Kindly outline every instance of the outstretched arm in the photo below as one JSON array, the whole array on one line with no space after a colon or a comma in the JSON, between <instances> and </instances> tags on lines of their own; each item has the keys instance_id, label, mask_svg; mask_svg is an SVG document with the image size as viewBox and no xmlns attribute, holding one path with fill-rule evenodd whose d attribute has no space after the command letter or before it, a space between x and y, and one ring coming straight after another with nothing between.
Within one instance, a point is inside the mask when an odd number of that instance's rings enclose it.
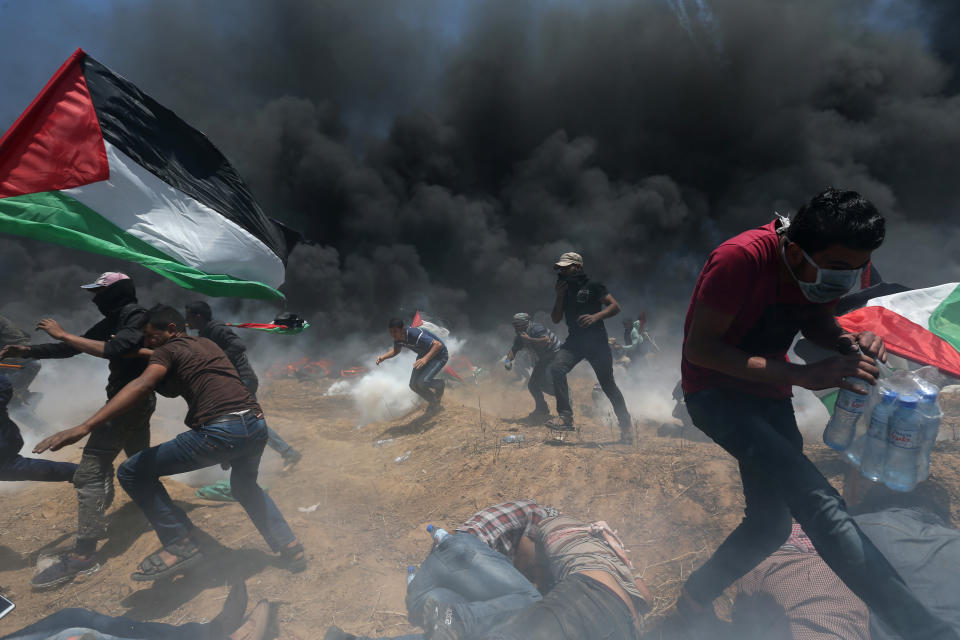
<instances>
[{"instance_id":1,"label":"outstretched arm","mask_svg":"<svg viewBox=\"0 0 960 640\"><path fill-rule=\"evenodd\" d=\"M67 445L75 443L109 420L126 412L135 406L142 397L153 391L167 373L167 368L158 364L150 364L141 376L126 385L98 411L93 416L77 426L60 432L43 440L32 451L39 454L49 450L56 451Z\"/></svg>"},{"instance_id":2,"label":"outstretched arm","mask_svg":"<svg viewBox=\"0 0 960 640\"><path fill-rule=\"evenodd\" d=\"M397 345L393 345L395 346L387 353L377 357L376 364L378 365L385 360L398 356L401 350Z\"/></svg>"}]
</instances>

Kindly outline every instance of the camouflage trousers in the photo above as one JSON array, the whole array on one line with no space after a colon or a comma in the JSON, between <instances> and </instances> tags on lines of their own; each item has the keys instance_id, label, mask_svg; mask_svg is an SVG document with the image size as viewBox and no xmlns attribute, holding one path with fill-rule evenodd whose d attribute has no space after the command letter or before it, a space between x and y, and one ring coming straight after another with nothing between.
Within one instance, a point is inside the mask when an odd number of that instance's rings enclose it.
<instances>
[{"instance_id":1,"label":"camouflage trousers","mask_svg":"<svg viewBox=\"0 0 960 640\"><path fill-rule=\"evenodd\" d=\"M104 515L114 499L114 461L121 450L129 457L148 447L150 442L149 424L156 405L156 396L152 393L127 412L107 422L92 432L85 446L73 481L78 497L78 520L77 549L86 553L92 552L97 540L107 537L107 528ZM117 390L108 388L108 398L113 396Z\"/></svg>"}]
</instances>

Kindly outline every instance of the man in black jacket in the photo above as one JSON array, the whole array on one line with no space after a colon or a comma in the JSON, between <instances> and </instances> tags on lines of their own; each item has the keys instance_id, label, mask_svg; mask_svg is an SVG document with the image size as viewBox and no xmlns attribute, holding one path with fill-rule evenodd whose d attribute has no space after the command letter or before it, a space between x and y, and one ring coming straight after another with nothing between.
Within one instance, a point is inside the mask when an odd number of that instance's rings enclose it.
<instances>
[{"instance_id":1,"label":"man in black jacket","mask_svg":"<svg viewBox=\"0 0 960 640\"><path fill-rule=\"evenodd\" d=\"M206 302L196 301L187 304L185 315L187 327L198 331L199 336L210 339L223 350L236 369L245 387L255 396L259 386L259 381L249 362L246 353L246 346L233 330L222 323L212 318L212 310ZM283 471L288 471L300 461L303 456L271 428L267 427L268 445L282 456L284 462Z\"/></svg>"},{"instance_id":2,"label":"man in black jacket","mask_svg":"<svg viewBox=\"0 0 960 640\"><path fill-rule=\"evenodd\" d=\"M78 496L78 532L74 550L61 556L58 561L33 577L31 584L39 589L55 586L69 581L78 575L92 575L100 566L95 555L98 540L106 538L107 530L104 514L112 502L114 491L113 481L114 473L113 462L122 449L128 457L149 446L149 422L155 407L155 394L149 393L135 407L97 431L87 442L73 480ZM94 283L82 286L94 293L93 302L105 317L81 336L68 333L53 319L43 319L36 327L60 342L26 346L8 346L0 351L0 357L15 357L39 359L68 358L83 352L109 360L109 376L106 390L108 399L143 372L147 363L146 359L128 356L135 354L142 345L142 328L146 322L147 312L137 301L134 283L126 274L114 272L103 273Z\"/></svg>"}]
</instances>

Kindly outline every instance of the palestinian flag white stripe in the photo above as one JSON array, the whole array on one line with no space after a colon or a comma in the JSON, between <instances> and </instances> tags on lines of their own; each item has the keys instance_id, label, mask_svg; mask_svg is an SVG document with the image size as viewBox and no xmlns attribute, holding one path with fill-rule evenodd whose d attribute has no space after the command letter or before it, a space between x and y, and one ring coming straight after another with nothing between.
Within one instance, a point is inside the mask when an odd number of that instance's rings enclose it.
<instances>
[{"instance_id":1,"label":"palestinian flag white stripe","mask_svg":"<svg viewBox=\"0 0 960 640\"><path fill-rule=\"evenodd\" d=\"M886 308L923 327L928 328L931 315L939 308L953 291L957 289L959 283L948 283L941 285L924 289L911 290L900 293L874 298L868 301L867 306Z\"/></svg>"},{"instance_id":2,"label":"palestinian flag white stripe","mask_svg":"<svg viewBox=\"0 0 960 640\"><path fill-rule=\"evenodd\" d=\"M179 262L207 273L225 273L241 279L259 281L277 288L284 280L284 266L280 258L253 235L217 212L159 179L108 142L104 141L109 168L109 179L61 191L96 212L124 232L136 237Z\"/></svg>"}]
</instances>

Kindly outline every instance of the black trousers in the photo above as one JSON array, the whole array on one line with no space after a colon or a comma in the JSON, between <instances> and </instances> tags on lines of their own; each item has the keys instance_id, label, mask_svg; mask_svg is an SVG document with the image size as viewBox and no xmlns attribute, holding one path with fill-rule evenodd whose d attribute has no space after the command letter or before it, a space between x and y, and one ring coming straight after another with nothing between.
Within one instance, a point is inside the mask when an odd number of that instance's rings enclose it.
<instances>
[{"instance_id":1,"label":"black trousers","mask_svg":"<svg viewBox=\"0 0 960 640\"><path fill-rule=\"evenodd\" d=\"M904 638L945 640L958 638L954 631L919 601L897 572L857 526L838 493L802 452L802 438L797 427L791 400L766 398L740 392L721 390L706 390L686 395L687 407L695 425L738 460L746 505L744 520L727 538L708 561L691 574L685 586L689 594L699 603L709 603L727 587L756 566L789 538L793 517L799 522L826 563L873 612Z\"/></svg>"},{"instance_id":2,"label":"black trousers","mask_svg":"<svg viewBox=\"0 0 960 640\"><path fill-rule=\"evenodd\" d=\"M626 604L610 589L590 577L574 574L562 580L541 600L516 613L512 614L488 632L479 636L478 640L637 640L640 636L633 618Z\"/></svg>"},{"instance_id":3,"label":"black trousers","mask_svg":"<svg viewBox=\"0 0 960 640\"><path fill-rule=\"evenodd\" d=\"M629 430L633 425L622 394L613 378L613 363L611 350L602 333L599 338L577 339L568 338L555 357L551 369L557 405L557 413L565 422L572 423L573 417L567 380L567 375L579 362L586 359L592 367L605 394L610 401L618 420L621 430Z\"/></svg>"}]
</instances>

